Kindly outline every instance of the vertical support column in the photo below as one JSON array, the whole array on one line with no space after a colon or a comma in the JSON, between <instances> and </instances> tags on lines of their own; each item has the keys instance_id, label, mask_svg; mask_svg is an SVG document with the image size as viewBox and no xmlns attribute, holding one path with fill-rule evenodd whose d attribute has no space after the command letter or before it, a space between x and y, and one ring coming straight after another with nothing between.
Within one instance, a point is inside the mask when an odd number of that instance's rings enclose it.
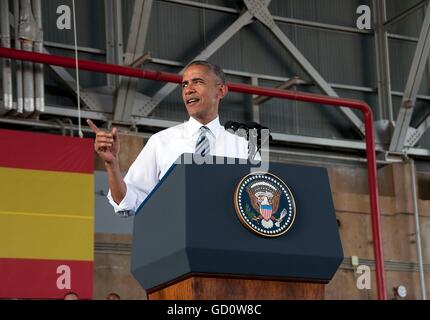
<instances>
[{"instance_id":1,"label":"vertical support column","mask_svg":"<svg viewBox=\"0 0 430 320\"><path fill-rule=\"evenodd\" d=\"M16 99L17 107L17 112L22 114L24 109L23 94L23 63L20 59L15 61L16 71L16 89L17 95ZM22 50L21 43L19 37L19 29L20 9L19 0L14 0L13 4L14 6L14 19L15 41L15 49Z\"/></svg>"},{"instance_id":2,"label":"vertical support column","mask_svg":"<svg viewBox=\"0 0 430 320\"><path fill-rule=\"evenodd\" d=\"M429 83L428 86L430 86L430 62L428 59L426 67L427 79ZM425 4L423 6L423 12L422 10L423 16L423 20L427 11L427 2L425 2Z\"/></svg>"},{"instance_id":3,"label":"vertical support column","mask_svg":"<svg viewBox=\"0 0 430 320\"><path fill-rule=\"evenodd\" d=\"M13 109L12 83L11 59L3 58L1 61L2 85L3 91L3 106L0 106L0 112L3 108L5 113ZM9 5L8 1L0 1L0 5L1 33L1 46L6 48L10 48L10 38Z\"/></svg>"},{"instance_id":4,"label":"vertical support column","mask_svg":"<svg viewBox=\"0 0 430 320\"><path fill-rule=\"evenodd\" d=\"M376 54L377 73L378 95L378 101L379 111L381 119L387 120L392 124L394 119L393 114L391 88L389 54L389 50L387 33L384 25L386 21L386 4L385 0L373 0L375 44Z\"/></svg>"},{"instance_id":5,"label":"vertical support column","mask_svg":"<svg viewBox=\"0 0 430 320\"><path fill-rule=\"evenodd\" d=\"M255 97L256 99L257 95L252 95L252 118L254 122L260 123L260 114L259 112L260 108L259 104L255 102ZM256 77L252 77L251 80L252 85L254 86L258 86L258 78Z\"/></svg>"},{"instance_id":6,"label":"vertical support column","mask_svg":"<svg viewBox=\"0 0 430 320\"><path fill-rule=\"evenodd\" d=\"M123 39L122 16L122 7L121 0L105 0L105 19L106 41L106 57L107 63L111 64L122 65L123 63ZM107 85L111 88L116 88L119 84L121 79L118 75L107 74Z\"/></svg>"},{"instance_id":7,"label":"vertical support column","mask_svg":"<svg viewBox=\"0 0 430 320\"><path fill-rule=\"evenodd\" d=\"M34 79L35 101L35 107L36 111L40 112L44 112L45 107L44 90L44 68L43 64L34 64ZM33 0L32 5L34 17L37 25L36 35L34 43L34 52L43 53L43 38L42 13L41 0Z\"/></svg>"},{"instance_id":8,"label":"vertical support column","mask_svg":"<svg viewBox=\"0 0 430 320\"><path fill-rule=\"evenodd\" d=\"M124 59L124 64L130 65L143 54L144 46L145 45L150 16L153 0L135 0L134 12L129 33L129 36L127 44L127 48ZM114 113L114 121L126 121L130 119L133 111L136 89L138 80L134 78L123 78L121 82L117 97Z\"/></svg>"},{"instance_id":9,"label":"vertical support column","mask_svg":"<svg viewBox=\"0 0 430 320\"><path fill-rule=\"evenodd\" d=\"M36 23L33 18L31 5L30 0L20 0L20 9L19 36L21 43L23 51L33 51L33 41L35 37L35 31ZM23 64L23 85L24 107L24 113L31 113L35 111L34 98L34 75L33 68L34 66L32 62L24 61Z\"/></svg>"},{"instance_id":10,"label":"vertical support column","mask_svg":"<svg viewBox=\"0 0 430 320\"><path fill-rule=\"evenodd\" d=\"M416 184L416 173L415 164L413 158L410 161L410 168L412 184L413 207L414 211L416 235L417 252L419 268L420 282L421 296L422 300L426 300L426 290L424 273L424 269L422 253L421 235L420 226L419 214L418 203L418 198Z\"/></svg>"},{"instance_id":11,"label":"vertical support column","mask_svg":"<svg viewBox=\"0 0 430 320\"><path fill-rule=\"evenodd\" d=\"M414 55L405 88L402 100L402 104L397 117L396 122L389 149L392 152L402 152L404 148L407 135L416 101L417 95L428 59L430 51L430 7L427 7L426 14L422 26L416 49Z\"/></svg>"}]
</instances>

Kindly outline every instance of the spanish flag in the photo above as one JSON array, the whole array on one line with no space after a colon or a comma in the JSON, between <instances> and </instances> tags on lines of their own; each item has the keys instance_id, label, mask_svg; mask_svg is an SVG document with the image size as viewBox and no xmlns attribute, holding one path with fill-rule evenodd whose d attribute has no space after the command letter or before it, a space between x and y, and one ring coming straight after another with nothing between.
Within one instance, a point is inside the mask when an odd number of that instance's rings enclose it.
<instances>
[{"instance_id":1,"label":"spanish flag","mask_svg":"<svg viewBox=\"0 0 430 320\"><path fill-rule=\"evenodd\" d=\"M86 139L20 131L0 130L0 298L62 299L67 292L74 292L82 299L92 299L94 247L94 212L93 143L91 139Z\"/></svg>"}]
</instances>

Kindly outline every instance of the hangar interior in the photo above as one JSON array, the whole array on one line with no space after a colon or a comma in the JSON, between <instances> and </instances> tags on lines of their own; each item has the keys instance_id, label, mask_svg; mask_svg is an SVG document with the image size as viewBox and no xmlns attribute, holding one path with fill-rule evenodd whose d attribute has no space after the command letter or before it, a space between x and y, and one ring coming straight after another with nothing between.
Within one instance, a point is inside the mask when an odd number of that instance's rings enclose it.
<instances>
[{"instance_id":1,"label":"hangar interior","mask_svg":"<svg viewBox=\"0 0 430 320\"><path fill-rule=\"evenodd\" d=\"M193 60L207 60L223 67L228 82L360 100L368 104L373 112L385 280L387 299L398 299L397 288L403 285L408 291L404 299L426 299L430 292L430 141L430 65L428 61L430 46L430 6L426 0L184 0L139 0L131 1L109 0L2 0L0 4L1 28L1 47L75 58L77 52L79 59L178 74ZM374 247L369 199L364 121L360 111L344 108L333 108L325 105L230 92L220 105L220 121L255 122L270 129L270 161L327 167L345 259L325 291L325 299L377 299ZM84 119L91 119L102 128L119 127L121 143L121 168L124 174L152 134L188 119L178 84L80 70L78 80L74 69L6 58L1 58L0 128L78 137L81 129L85 137L94 138ZM146 299L146 294L129 272L133 220L116 217L106 199L108 185L104 164L94 153L94 299L102 299L112 290L125 299ZM356 285L359 265L368 265L372 272L371 289L359 290ZM359 28L357 24L365 12L369 13L370 27Z\"/></svg>"}]
</instances>

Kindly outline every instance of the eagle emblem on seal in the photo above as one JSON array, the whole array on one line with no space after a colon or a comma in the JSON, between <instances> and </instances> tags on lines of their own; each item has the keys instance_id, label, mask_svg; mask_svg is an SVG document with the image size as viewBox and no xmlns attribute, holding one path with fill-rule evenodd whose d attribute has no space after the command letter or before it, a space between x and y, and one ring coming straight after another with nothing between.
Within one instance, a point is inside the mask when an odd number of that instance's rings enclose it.
<instances>
[{"instance_id":1,"label":"eagle emblem on seal","mask_svg":"<svg viewBox=\"0 0 430 320\"><path fill-rule=\"evenodd\" d=\"M241 222L250 230L258 234L271 237L278 236L286 232L294 222L296 211L294 199L289 187L279 178L269 173L262 174L250 174L243 178L236 188L235 197L235 206L236 212Z\"/></svg>"},{"instance_id":2,"label":"eagle emblem on seal","mask_svg":"<svg viewBox=\"0 0 430 320\"><path fill-rule=\"evenodd\" d=\"M278 219L273 215L278 211L281 194L281 192L275 189L263 182L258 182L253 185L253 188L249 187L246 187L253 209L260 214L255 216L251 219L260 220L263 227L268 229L273 227L274 222L279 224L285 216L286 212L284 211Z\"/></svg>"}]
</instances>

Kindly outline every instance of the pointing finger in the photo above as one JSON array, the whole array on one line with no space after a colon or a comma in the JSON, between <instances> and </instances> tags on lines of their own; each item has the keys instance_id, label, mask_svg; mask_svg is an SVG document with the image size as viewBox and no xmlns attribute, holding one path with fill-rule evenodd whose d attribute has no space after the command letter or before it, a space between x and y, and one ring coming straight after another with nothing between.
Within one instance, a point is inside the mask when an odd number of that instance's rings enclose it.
<instances>
[{"instance_id":1,"label":"pointing finger","mask_svg":"<svg viewBox=\"0 0 430 320\"><path fill-rule=\"evenodd\" d=\"M118 139L117 138L117 128L114 127L112 130L112 135L114 140Z\"/></svg>"},{"instance_id":2,"label":"pointing finger","mask_svg":"<svg viewBox=\"0 0 430 320\"><path fill-rule=\"evenodd\" d=\"M87 123L92 130L93 132L97 134L97 133L99 130L98 128L91 120L87 119Z\"/></svg>"}]
</instances>

